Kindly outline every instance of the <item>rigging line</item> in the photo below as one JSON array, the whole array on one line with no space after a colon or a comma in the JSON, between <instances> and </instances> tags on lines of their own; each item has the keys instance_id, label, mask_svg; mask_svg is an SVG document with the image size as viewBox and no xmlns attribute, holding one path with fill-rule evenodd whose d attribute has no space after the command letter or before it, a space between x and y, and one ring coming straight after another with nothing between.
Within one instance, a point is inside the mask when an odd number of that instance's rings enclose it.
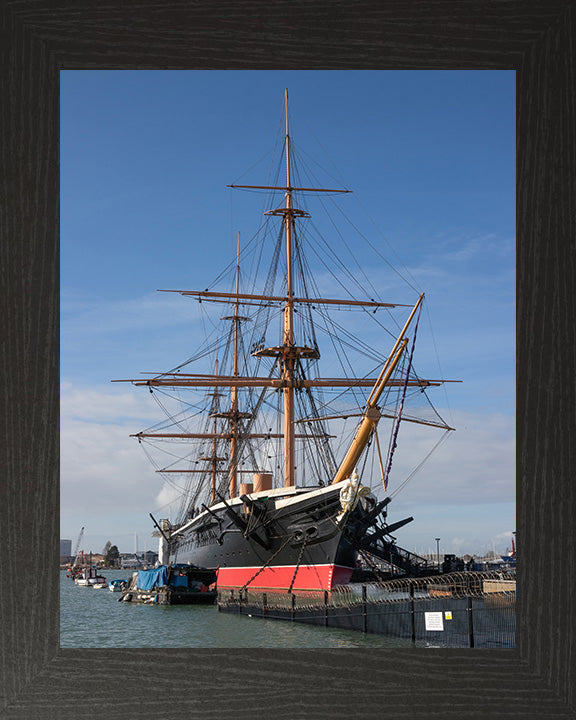
<instances>
[{"instance_id":1,"label":"rigging line","mask_svg":"<svg viewBox=\"0 0 576 720\"><path fill-rule=\"evenodd\" d=\"M388 445L386 453L386 464L387 466L390 458L393 453L395 420L393 421L391 431L388 440ZM385 408L394 406L390 413L396 419L398 415L398 410L400 403L400 394L397 392L395 399L395 403L387 405L388 395L386 398L386 402L382 404ZM385 490L387 487L386 472L382 477L384 488ZM401 376L404 376L404 369L405 365L403 361L402 362Z\"/></svg>"},{"instance_id":2,"label":"rigging line","mask_svg":"<svg viewBox=\"0 0 576 720\"><path fill-rule=\"evenodd\" d=\"M318 456L323 457L325 473L335 472L337 468L334 455L330 444L327 438L313 438L313 444L318 453L312 453L315 461ZM319 418L319 414L317 410L315 398L310 388L305 388L305 397L307 397L311 413L305 413L301 412L308 409L299 397L300 416L312 415L314 417ZM319 435L328 435L328 430L325 421L321 421ZM305 373L302 367L301 372L302 377L305 378Z\"/></svg>"},{"instance_id":3,"label":"rigging line","mask_svg":"<svg viewBox=\"0 0 576 720\"><path fill-rule=\"evenodd\" d=\"M310 154L306 152L304 148L299 148L299 153L302 158L302 162L309 172L311 177L316 180L318 176L311 169L312 164L316 165L320 170L345 188L348 189L342 177L338 177L334 175L323 165ZM319 141L314 132L309 126L308 128L309 132L317 143L333 166L337 174L340 172L329 154Z\"/></svg>"},{"instance_id":4,"label":"rigging line","mask_svg":"<svg viewBox=\"0 0 576 720\"><path fill-rule=\"evenodd\" d=\"M333 271L317 249L323 246L326 257L332 258L332 262L342 270L344 275L350 283L357 287L360 292L365 291L355 276L350 273L346 265L340 257L322 235L313 221L311 221L311 227L315 232L317 240L316 244L309 243L309 246L333 277L336 281L349 296L354 299L355 297L345 284L338 277ZM341 238L344 245L348 248L343 238ZM319 244L318 240L322 241Z\"/></svg>"},{"instance_id":5,"label":"rigging line","mask_svg":"<svg viewBox=\"0 0 576 720\"><path fill-rule=\"evenodd\" d=\"M430 315L430 314L428 305L426 308L428 321L428 327L430 328L430 332L438 366L440 378L444 377L442 371L440 359L437 346ZM451 424L454 425L453 418L446 385L443 387L448 413L451 420Z\"/></svg>"},{"instance_id":6,"label":"rigging line","mask_svg":"<svg viewBox=\"0 0 576 720\"><path fill-rule=\"evenodd\" d=\"M323 197L321 198L321 202L333 228L350 254L350 255L363 278L365 282L377 298L378 296L378 291L375 287L372 281L358 261L355 253L351 249L346 241L343 233L325 206ZM342 216L350 222L349 220L340 207L330 198L326 198L326 202L330 201L333 206L337 208ZM358 233L358 229L353 226Z\"/></svg>"},{"instance_id":7,"label":"rigging line","mask_svg":"<svg viewBox=\"0 0 576 720\"><path fill-rule=\"evenodd\" d=\"M148 442L147 444L150 448L154 448L154 453L164 455L174 459L170 465L174 465L177 461L178 463L185 462L191 464L196 464L200 461L194 459L193 452L183 456L170 451L153 442ZM157 462L152 465L159 471L163 470L162 469ZM147 452L145 448L142 449L149 458L152 453ZM142 444L144 447L145 442L143 439Z\"/></svg>"},{"instance_id":8,"label":"rigging line","mask_svg":"<svg viewBox=\"0 0 576 720\"><path fill-rule=\"evenodd\" d=\"M365 240L373 250L378 255L384 260L399 277L417 292L420 294L421 290L416 279L402 261L392 244L388 240L381 230L360 199L359 197L354 198L362 210L373 225L377 232L384 241L390 250L396 257L399 263L403 268L407 275L410 277L414 284L410 283L378 250L367 238L363 236Z\"/></svg>"},{"instance_id":9,"label":"rigging line","mask_svg":"<svg viewBox=\"0 0 576 720\"><path fill-rule=\"evenodd\" d=\"M241 259L244 259L254 251L253 245L257 247L256 243L262 230L267 226L268 219L266 218L247 241L243 245L240 254ZM227 275L235 272L237 259L235 254L234 257L210 283L207 287L207 290L215 285Z\"/></svg>"},{"instance_id":10,"label":"rigging line","mask_svg":"<svg viewBox=\"0 0 576 720\"><path fill-rule=\"evenodd\" d=\"M375 446L371 454L370 480L370 489L372 492L374 483L375 471L374 467L376 462L376 458L378 455L379 467L380 465L380 449L378 435L378 427L376 427L373 434L374 436L374 444Z\"/></svg>"},{"instance_id":11,"label":"rigging line","mask_svg":"<svg viewBox=\"0 0 576 720\"><path fill-rule=\"evenodd\" d=\"M185 488L181 488L178 486L174 485L173 481L163 476L163 480L169 485L180 492L184 492L184 498L185 498L191 494L191 483L188 483ZM147 458L149 463L158 470L157 462L156 464L154 457L149 453L144 446L143 451ZM174 500L168 502L166 505L171 505L179 501L183 503L188 501L185 499L179 498L175 498Z\"/></svg>"},{"instance_id":12,"label":"rigging line","mask_svg":"<svg viewBox=\"0 0 576 720\"><path fill-rule=\"evenodd\" d=\"M396 411L396 420L391 439L391 443L386 472L384 480L384 487L387 488L389 474L391 469L394 452L397 444L397 440L404 403L413 357L422 306L420 306L416 320L412 342L411 352L407 363L406 376L401 395L399 404Z\"/></svg>"},{"instance_id":13,"label":"rigging line","mask_svg":"<svg viewBox=\"0 0 576 720\"><path fill-rule=\"evenodd\" d=\"M169 507L178 502L178 498L173 500L169 501L166 503L153 509L153 514L157 515L156 514Z\"/></svg>"},{"instance_id":14,"label":"rigging line","mask_svg":"<svg viewBox=\"0 0 576 720\"><path fill-rule=\"evenodd\" d=\"M389 242L361 202L356 197L356 200L363 211L372 223L380 236L398 259L399 263L403 265L404 269L414 284L401 274L399 270L388 260L379 251L370 241L342 211L335 203L335 208L342 216L358 233L370 247L388 266L397 276L417 293L421 293L417 282L410 272L401 261L393 247Z\"/></svg>"},{"instance_id":15,"label":"rigging line","mask_svg":"<svg viewBox=\"0 0 576 720\"><path fill-rule=\"evenodd\" d=\"M352 299L357 299L356 298L333 271L324 259L318 252L316 248L313 244L308 244L311 250L334 279ZM382 324L375 314L375 310L369 308L361 307L359 309L367 315L387 333L393 336L392 332ZM392 308L380 308L386 313L398 329L401 326L392 313ZM349 278L357 285L359 284L354 277L349 274ZM363 295L365 295L365 288L359 287ZM326 241L320 236L319 236L326 245L327 245ZM373 294L378 297L378 292Z\"/></svg>"},{"instance_id":16,"label":"rigging line","mask_svg":"<svg viewBox=\"0 0 576 720\"><path fill-rule=\"evenodd\" d=\"M434 414L444 425L449 425L442 417L428 396L427 391L426 393L426 388L422 388L419 392L423 395Z\"/></svg>"},{"instance_id":17,"label":"rigging line","mask_svg":"<svg viewBox=\"0 0 576 720\"><path fill-rule=\"evenodd\" d=\"M319 303L315 308L319 315L327 325L329 325L334 329L338 327L341 331L353 339L356 343L361 344L357 339L341 327L321 308L323 304ZM320 325L320 329L324 330L332 340L333 345L334 345L335 338L340 344L342 350L344 344L340 337L339 333L332 334L328 328L322 328ZM339 359L346 356L344 355L346 354L337 352L336 355ZM313 328L315 326L310 313L310 322ZM315 289L317 289L313 280L311 281ZM348 361L351 371L352 367L350 361ZM341 361L342 368L344 368Z\"/></svg>"},{"instance_id":18,"label":"rigging line","mask_svg":"<svg viewBox=\"0 0 576 720\"><path fill-rule=\"evenodd\" d=\"M269 266L266 279L264 285L264 295L271 295L274 288L283 242L283 230L281 227L277 232L272 257ZM257 289L256 285L258 278L258 272L253 272L254 280L252 286L253 293ZM262 243L261 250L256 271L258 271L262 262L262 258L264 247L264 243ZM271 232L269 236L273 236Z\"/></svg>"},{"instance_id":19,"label":"rigging line","mask_svg":"<svg viewBox=\"0 0 576 720\"><path fill-rule=\"evenodd\" d=\"M336 201L332 196L319 197L320 204L325 214L337 235L339 236L342 243L348 251L351 259L358 269L368 287L370 287L373 293L376 295L378 294L372 282L360 264L357 259L357 254L353 252L346 241L344 236L337 224L336 224L327 208L327 204L328 200L333 206L338 207L341 214L346 217ZM358 280L357 281L350 272L350 276L358 287L363 289ZM311 224L322 239L322 236L317 227L314 223Z\"/></svg>"},{"instance_id":20,"label":"rigging line","mask_svg":"<svg viewBox=\"0 0 576 720\"><path fill-rule=\"evenodd\" d=\"M163 481L172 488L176 490L185 495L190 496L196 494L197 490L193 492L191 487L189 485L183 486L185 487L179 485L174 481L166 476L162 475ZM209 470L207 470L206 475L209 476ZM208 478L204 477L202 482L202 483ZM185 503L188 504L188 498ZM177 501L176 498L172 503Z\"/></svg>"},{"instance_id":21,"label":"rigging line","mask_svg":"<svg viewBox=\"0 0 576 720\"><path fill-rule=\"evenodd\" d=\"M348 377L348 373L352 373L353 369L351 361L347 357L344 348L346 346L357 351L360 355L364 355L370 359L376 359L352 344L344 341L337 332L333 334L327 329L319 325L319 329L326 333L331 341L335 351L335 356L338 360L344 376ZM351 392L357 405L362 406L365 402L365 391L359 387L350 387L339 392L337 396L329 401L331 403L335 402L339 398ZM378 357L378 364L375 369L370 370L362 377L368 377L379 369L383 360ZM335 327L341 330L342 333L349 335L353 340L357 340L354 336L336 323L334 323ZM346 359L348 367L345 366L342 358ZM322 403L324 408L328 403ZM360 394L360 400L357 398Z\"/></svg>"},{"instance_id":22,"label":"rigging line","mask_svg":"<svg viewBox=\"0 0 576 720\"><path fill-rule=\"evenodd\" d=\"M152 432L156 432L169 429L175 427L180 428L183 432L187 432L188 427L181 424L183 420L195 418L205 413L205 408L202 408L199 412L194 415L183 418L181 422L175 418L173 419L169 417L153 426L144 429L139 432L139 434L147 434Z\"/></svg>"},{"instance_id":23,"label":"rigging line","mask_svg":"<svg viewBox=\"0 0 576 720\"><path fill-rule=\"evenodd\" d=\"M409 475L398 487L394 492L389 494L389 496L392 500L398 493L402 491L409 481L411 481L416 474L420 471L423 466L437 449L444 443L451 433L451 430L446 430L436 444L420 463L416 467Z\"/></svg>"},{"instance_id":24,"label":"rigging line","mask_svg":"<svg viewBox=\"0 0 576 720\"><path fill-rule=\"evenodd\" d=\"M218 345L218 338L216 337L215 341L210 345L205 344L201 350L196 355L192 356L183 362L171 369L157 375L154 377L161 378L176 373L183 368L208 356L214 352ZM206 332L204 327L205 342L206 344L217 330L215 325L215 328L209 336L206 336Z\"/></svg>"},{"instance_id":25,"label":"rigging line","mask_svg":"<svg viewBox=\"0 0 576 720\"><path fill-rule=\"evenodd\" d=\"M266 152L257 160L249 167L244 171L231 183L232 185L239 184L242 179L257 166L264 163L264 160L271 156L274 158L276 157L276 150L275 148Z\"/></svg>"},{"instance_id":26,"label":"rigging line","mask_svg":"<svg viewBox=\"0 0 576 720\"><path fill-rule=\"evenodd\" d=\"M343 348L342 342L334 335L329 335L330 339L333 346L341 368L344 375L345 376L353 370L351 361L347 358L346 354L342 352ZM338 395L336 399L346 393L350 393L354 399L355 403L360 406L363 404L363 399L359 402L358 395L363 391L359 388L350 387L344 390ZM347 364L347 368L346 366L344 360Z\"/></svg>"},{"instance_id":27,"label":"rigging line","mask_svg":"<svg viewBox=\"0 0 576 720\"><path fill-rule=\"evenodd\" d=\"M384 332L392 337L396 337L380 320L376 315L376 311L369 308L360 306L359 310L365 313L371 321L378 325ZM345 288L346 292L354 299L356 298L342 283L342 281L335 275L322 257L317 252L313 245L310 245L311 249L316 255L323 265L336 281L340 285ZM380 312L384 311L396 328L399 329L400 325L393 312L393 308L377 308ZM365 288L361 288L362 295L365 295Z\"/></svg>"},{"instance_id":28,"label":"rigging line","mask_svg":"<svg viewBox=\"0 0 576 720\"><path fill-rule=\"evenodd\" d=\"M149 430L158 430L173 427L177 427L185 432L188 431L188 426L183 424L184 421L189 421L204 414L206 409L204 405L195 413L191 415L183 415L187 411L183 409L175 415L171 413L168 409L160 400L159 395L163 395L173 401L183 404L184 402L179 395L173 395L166 392L158 391L152 393L155 401L165 415L165 420L156 424Z\"/></svg>"},{"instance_id":29,"label":"rigging line","mask_svg":"<svg viewBox=\"0 0 576 720\"><path fill-rule=\"evenodd\" d=\"M318 329L329 335L333 333L335 337L341 341L342 345L346 345L350 348L355 350L366 357L378 363L384 362L384 358L381 353L375 353L373 347L353 334L342 325L331 319L330 315L324 308L324 306L317 305L313 308L326 324L326 326L318 324ZM341 335L345 335L349 338L349 342L345 342L341 339ZM332 332L327 326L332 326ZM393 333L388 333L393 337Z\"/></svg>"},{"instance_id":30,"label":"rigging line","mask_svg":"<svg viewBox=\"0 0 576 720\"><path fill-rule=\"evenodd\" d=\"M164 472L170 470L174 465L179 464L186 463L190 465L197 464L199 461L195 459L196 453L193 451L188 454L183 456L174 456L176 459L169 464L164 466L163 468L159 469L160 472Z\"/></svg>"},{"instance_id":31,"label":"rigging line","mask_svg":"<svg viewBox=\"0 0 576 720\"><path fill-rule=\"evenodd\" d=\"M326 206L325 202L326 198L321 195L318 199L325 215L335 231L340 238L342 243L347 249L353 261L356 265L363 276L366 284L371 287L373 292L377 293L370 279L366 274L358 262L354 253L352 253L342 233L339 228L334 222ZM328 243L324 239L316 224L311 220L311 227L326 246L329 253L333 255L338 260L340 259L334 252ZM349 279L360 289L364 289L357 279L351 273L347 272ZM331 203L336 204L335 200L331 198ZM347 271L347 266L344 264L344 270ZM311 173L312 177L316 180L315 176Z\"/></svg>"}]
</instances>

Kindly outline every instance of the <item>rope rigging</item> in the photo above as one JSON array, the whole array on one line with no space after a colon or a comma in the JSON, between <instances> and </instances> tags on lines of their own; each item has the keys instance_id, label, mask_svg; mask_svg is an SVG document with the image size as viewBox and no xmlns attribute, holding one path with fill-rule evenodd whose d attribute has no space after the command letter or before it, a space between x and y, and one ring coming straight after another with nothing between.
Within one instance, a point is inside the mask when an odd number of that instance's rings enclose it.
<instances>
[{"instance_id":1,"label":"rope rigging","mask_svg":"<svg viewBox=\"0 0 576 720\"><path fill-rule=\"evenodd\" d=\"M239 253L209 285L207 290L225 280L239 279L242 264L242 292L261 296L282 297L287 290L285 274L281 273L291 261L294 274L293 288L295 297L321 297L320 288L335 285L347 299L366 298L379 302L378 293L365 269L360 252L350 244L330 216L328 205L342 213L332 196L315 193L330 222L329 231L337 235L347 254L338 253L322 234L318 225L310 219L296 223L297 215L307 212L307 194L298 195L298 207L274 208L280 191L268 190L264 195L265 219ZM229 323L223 335L209 310L213 303L199 301L199 313L205 332L205 340L192 356L171 370L155 378L168 378L188 367L219 357L220 375L229 376L235 359L238 377L272 377L288 354L253 355L273 344L268 337L274 324L278 326L278 348L285 343L282 319L285 309L278 301L254 301L248 297L234 301L234 293L230 293L230 304L237 309L239 304L250 308L247 313L251 322L234 338L241 322ZM330 344L322 359L297 357L293 362L295 377L300 380L320 378L327 363L334 363L343 377L371 377L378 373L386 357L370 339L359 341L357 316L348 315L342 322L336 322L327 310L327 302L294 304L294 344L318 350L318 334L326 334ZM328 437L328 421L321 420L321 413L340 415L365 408L368 389L352 385L346 388L295 388L294 393L295 418L312 418L314 423L302 424L302 442L297 449L298 465L310 467L306 482L322 485L330 481L337 469L335 444L348 442L348 425L343 419L337 443L332 443ZM249 439L250 434L283 436L280 389L241 387L236 392L243 416L236 419L238 469L261 470L268 459L280 470L278 459L283 438ZM232 420L217 416L227 411L214 391L211 402L186 402L184 390L168 394L154 388L153 396L166 417L153 428L157 431L175 428L184 433L225 434L230 431ZM225 467L217 467L219 492L225 493L229 479L224 469L231 463L229 439L215 437L210 441L194 442L206 460L214 458L204 473L190 474L183 488L167 478L168 485L185 493L182 512L189 512L208 485L218 457ZM384 478L387 485L401 419L405 418L405 404L423 394L437 417L442 420L422 387L409 391L409 378L418 378L413 367L414 348L420 313L413 333L410 356L402 371L404 382L400 387L387 387L381 396L380 407L394 406L392 428ZM359 304L355 309L362 312L362 326L371 323L391 337L397 337L382 321L388 317L397 331L400 323L390 308L368 308ZM306 183L300 177L307 174L317 184L314 170L299 155L297 146L291 144L292 179L289 184L295 188ZM282 171L286 150L283 145L280 161L269 173L271 187L283 185ZM285 256L284 225L290 222L292 231L292 260ZM349 218L347 222L381 259L385 260ZM176 412L168 404L178 400L186 406ZM193 451L185 456L187 462L198 464ZM367 466L369 452L363 455L363 471ZM268 410L274 410L275 421L270 419ZM201 415L206 415L203 425L198 419ZM164 470L174 469L175 461ZM234 359L235 339L238 353ZM349 350L357 355L352 360Z\"/></svg>"}]
</instances>

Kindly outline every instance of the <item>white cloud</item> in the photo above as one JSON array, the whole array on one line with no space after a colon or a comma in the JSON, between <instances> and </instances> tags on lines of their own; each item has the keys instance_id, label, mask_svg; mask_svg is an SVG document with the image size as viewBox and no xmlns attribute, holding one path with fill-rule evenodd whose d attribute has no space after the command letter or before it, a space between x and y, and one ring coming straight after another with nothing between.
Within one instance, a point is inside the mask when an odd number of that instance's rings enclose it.
<instances>
[{"instance_id":1,"label":"white cloud","mask_svg":"<svg viewBox=\"0 0 576 720\"><path fill-rule=\"evenodd\" d=\"M190 323L198 314L191 299L172 293L151 293L141 297L122 300L95 300L63 291L61 301L63 333L75 337L102 335L124 331L141 331L162 327L170 327L182 323Z\"/></svg>"},{"instance_id":2,"label":"white cloud","mask_svg":"<svg viewBox=\"0 0 576 720\"><path fill-rule=\"evenodd\" d=\"M453 413L451 420L456 428L422 468L398 494L396 504L440 503L444 505L482 504L486 503L513 502L515 497L515 418L499 414L475 414L458 411ZM438 437L431 437L430 429L410 426L404 424L400 431L397 455L394 459L389 487L389 492L393 493L418 464L433 448Z\"/></svg>"},{"instance_id":3,"label":"white cloud","mask_svg":"<svg viewBox=\"0 0 576 720\"><path fill-rule=\"evenodd\" d=\"M118 385L107 388L101 387L82 388L64 380L61 384L61 414L63 420L80 419L85 423L100 422L104 424L118 423L120 418L132 418L142 420L156 420L158 415L154 413L155 408L143 395L133 391L127 390L125 386Z\"/></svg>"},{"instance_id":4,"label":"white cloud","mask_svg":"<svg viewBox=\"0 0 576 720\"><path fill-rule=\"evenodd\" d=\"M509 544L511 530L496 532L486 527L487 508L498 508L515 501L515 423L513 417L497 414L486 415L456 412L451 419L457 429L397 495L396 490L426 456L440 436L441 431L403 423L400 431L398 449L393 462L388 491L394 496L392 521L404 515L413 515L421 520L417 529L435 528L427 532L448 537L452 525L452 549L457 552L470 550L470 538L483 538L486 543L495 541L499 546ZM77 533L76 525L94 525L96 516L142 515L142 527L150 528L148 513L164 507L175 500L178 494L173 485L162 482L135 439L128 437L159 417L158 408L147 393L117 391L102 387L80 388L65 382L62 387L61 439L61 504L63 516L75 518L75 526L62 531L66 537ZM438 520L430 525L433 507L443 508L444 518L440 529ZM376 490L382 485L377 468L372 481Z\"/></svg>"}]
</instances>

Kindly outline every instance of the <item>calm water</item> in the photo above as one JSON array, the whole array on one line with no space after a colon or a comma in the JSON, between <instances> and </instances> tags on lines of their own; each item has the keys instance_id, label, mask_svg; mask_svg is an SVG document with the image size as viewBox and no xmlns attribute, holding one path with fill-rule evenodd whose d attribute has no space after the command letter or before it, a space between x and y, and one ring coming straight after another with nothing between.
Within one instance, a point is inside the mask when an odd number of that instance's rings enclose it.
<instances>
[{"instance_id":1,"label":"calm water","mask_svg":"<svg viewBox=\"0 0 576 720\"><path fill-rule=\"evenodd\" d=\"M95 589L77 586L61 570L60 585L61 606L60 643L62 648L159 647L189 647L193 648L236 647L288 648L412 647L411 642L387 637L331 628L317 627L295 622L269 620L218 612L217 606L152 606L118 602L119 593L112 593L107 589ZM133 571L103 571L108 580L116 578L129 578Z\"/></svg>"}]
</instances>

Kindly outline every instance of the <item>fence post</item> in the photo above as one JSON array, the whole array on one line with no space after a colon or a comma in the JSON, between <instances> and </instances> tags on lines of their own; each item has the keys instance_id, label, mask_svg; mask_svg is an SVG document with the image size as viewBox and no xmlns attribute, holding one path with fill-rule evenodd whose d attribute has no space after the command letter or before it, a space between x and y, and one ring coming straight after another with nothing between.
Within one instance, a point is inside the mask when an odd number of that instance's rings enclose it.
<instances>
[{"instance_id":1,"label":"fence post","mask_svg":"<svg viewBox=\"0 0 576 720\"><path fill-rule=\"evenodd\" d=\"M263 611L263 615L266 616L268 611L267 598L267 593L263 593L262 597Z\"/></svg>"},{"instance_id":2,"label":"fence post","mask_svg":"<svg viewBox=\"0 0 576 720\"><path fill-rule=\"evenodd\" d=\"M467 597L468 626L469 640L469 647L474 649L474 636L473 621L472 598L470 592L468 592Z\"/></svg>"},{"instance_id":3,"label":"fence post","mask_svg":"<svg viewBox=\"0 0 576 720\"><path fill-rule=\"evenodd\" d=\"M291 594L291 618L293 622L295 618L295 611L296 597L292 592Z\"/></svg>"},{"instance_id":4,"label":"fence post","mask_svg":"<svg viewBox=\"0 0 576 720\"><path fill-rule=\"evenodd\" d=\"M365 584L363 584L362 587L363 614L363 632L367 634L367 589Z\"/></svg>"},{"instance_id":5,"label":"fence post","mask_svg":"<svg viewBox=\"0 0 576 720\"><path fill-rule=\"evenodd\" d=\"M414 584L410 583L409 589L410 601L410 605L411 627L411 638L413 645L416 641L415 620L414 592Z\"/></svg>"},{"instance_id":6,"label":"fence post","mask_svg":"<svg viewBox=\"0 0 576 720\"><path fill-rule=\"evenodd\" d=\"M328 591L324 589L324 626L328 628Z\"/></svg>"}]
</instances>

